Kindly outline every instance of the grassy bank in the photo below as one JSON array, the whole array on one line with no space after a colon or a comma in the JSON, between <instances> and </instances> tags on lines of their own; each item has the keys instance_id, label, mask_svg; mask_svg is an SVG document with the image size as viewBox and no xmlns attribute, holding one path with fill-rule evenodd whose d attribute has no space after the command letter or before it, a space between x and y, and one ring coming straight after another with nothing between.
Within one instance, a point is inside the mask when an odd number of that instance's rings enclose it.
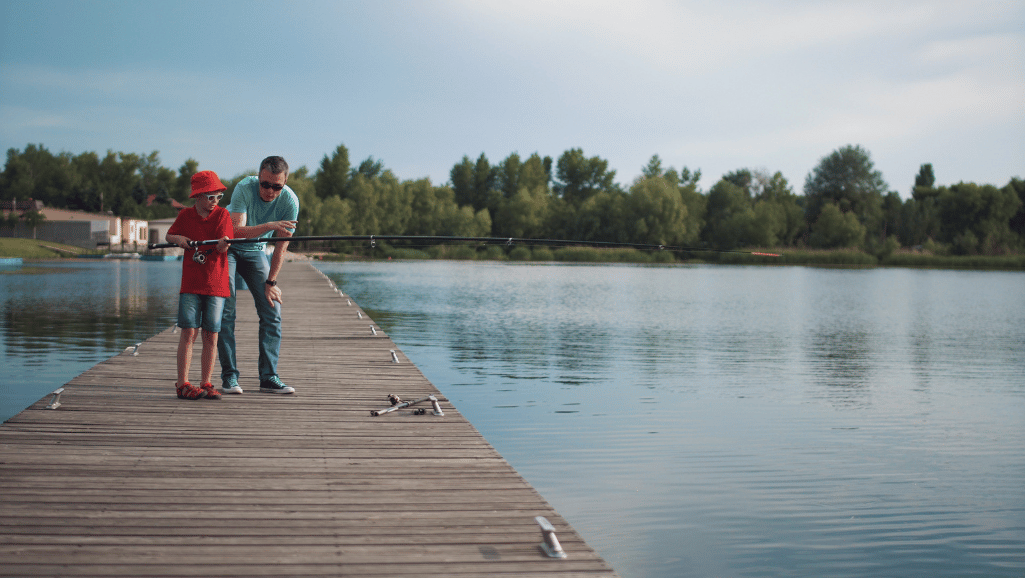
<instances>
[{"instance_id":1,"label":"grassy bank","mask_svg":"<svg viewBox=\"0 0 1025 578\"><path fill-rule=\"evenodd\" d=\"M50 259L76 257L89 252L79 247L53 242L19 238L0 238L0 258L12 258L19 257L23 259Z\"/></svg>"},{"instance_id":2,"label":"grassy bank","mask_svg":"<svg viewBox=\"0 0 1025 578\"><path fill-rule=\"evenodd\" d=\"M791 265L841 267L892 267L982 270L1025 270L1025 255L997 256L945 256L899 252L883 258L857 250L750 249L757 252L778 253L778 258L742 252L737 253L705 251L678 252L664 251L643 251L631 248L553 247L520 245L509 248L495 245L480 247L465 245L445 245L417 248L393 247L382 243L370 252L365 248L359 248L350 253L324 255L323 260L395 259L504 260L526 262L617 263L656 264L703 263L733 265Z\"/></svg>"}]
</instances>

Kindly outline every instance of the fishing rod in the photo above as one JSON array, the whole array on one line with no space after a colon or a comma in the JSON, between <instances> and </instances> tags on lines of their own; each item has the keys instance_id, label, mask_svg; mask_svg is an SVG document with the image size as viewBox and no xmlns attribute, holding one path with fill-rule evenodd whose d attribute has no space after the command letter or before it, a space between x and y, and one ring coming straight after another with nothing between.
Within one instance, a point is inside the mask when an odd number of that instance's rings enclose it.
<instances>
[{"instance_id":1,"label":"fishing rod","mask_svg":"<svg viewBox=\"0 0 1025 578\"><path fill-rule=\"evenodd\" d=\"M443 412L436 397L432 395L414 400L402 402L401 398L396 395L392 394L388 396L392 406L383 410L371 410L370 415L375 417L385 414L426 401L431 401L433 408L433 415L444 416Z\"/></svg>"},{"instance_id":2,"label":"fishing rod","mask_svg":"<svg viewBox=\"0 0 1025 578\"><path fill-rule=\"evenodd\" d=\"M777 257L781 254L754 251L730 250L662 245L656 244L554 239L538 239L507 237L430 236L400 235L323 235L317 236L268 237L227 239L226 243L273 243L287 241L369 241L372 248L376 246L376 241L408 241L428 243L463 242L470 242L486 244L503 244L507 246L520 245L559 245L564 246L581 245L610 248L632 248L642 250L664 250L682 252L702 252L735 253ZM189 241L189 247L195 247L218 244L219 240ZM147 246L151 249L173 248L179 245L172 243L153 243Z\"/></svg>"}]
</instances>

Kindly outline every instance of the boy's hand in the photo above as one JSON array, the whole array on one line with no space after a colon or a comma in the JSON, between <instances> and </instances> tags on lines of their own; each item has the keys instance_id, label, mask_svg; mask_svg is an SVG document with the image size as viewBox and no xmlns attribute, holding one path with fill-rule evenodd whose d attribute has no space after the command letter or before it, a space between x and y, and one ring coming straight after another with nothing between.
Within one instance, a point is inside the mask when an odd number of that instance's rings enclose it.
<instances>
[{"instance_id":1,"label":"boy's hand","mask_svg":"<svg viewBox=\"0 0 1025 578\"><path fill-rule=\"evenodd\" d=\"M190 239L184 236L178 236L176 244L180 247L184 249L191 249L190 245L191 241Z\"/></svg>"},{"instance_id":2,"label":"boy's hand","mask_svg":"<svg viewBox=\"0 0 1025 578\"><path fill-rule=\"evenodd\" d=\"M225 253L230 245L227 241L229 240L229 237L225 236L221 238L216 246L218 252Z\"/></svg>"}]
</instances>

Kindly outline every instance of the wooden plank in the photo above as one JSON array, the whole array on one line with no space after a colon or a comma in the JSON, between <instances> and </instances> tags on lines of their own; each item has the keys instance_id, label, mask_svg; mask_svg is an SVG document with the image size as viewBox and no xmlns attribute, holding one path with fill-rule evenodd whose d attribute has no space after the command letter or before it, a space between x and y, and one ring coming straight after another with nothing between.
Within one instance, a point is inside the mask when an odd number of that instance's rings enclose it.
<instances>
[{"instance_id":1,"label":"wooden plank","mask_svg":"<svg viewBox=\"0 0 1025 578\"><path fill-rule=\"evenodd\" d=\"M59 410L45 410L49 396L0 426L0 576L293 576L298 575L417 576L616 576L613 570L513 469L363 311L314 268L304 263L287 263L280 280L285 296L282 350L278 370L297 395L279 396L258 393L255 310L243 295L237 331L243 395L196 401L178 400L173 387L178 336L171 328L66 383ZM386 408L391 392L409 399L435 394L446 415L414 415L411 408L372 418L369 410ZM542 555L540 530L532 519L540 514L552 521L569 559L554 560Z\"/></svg>"}]
</instances>

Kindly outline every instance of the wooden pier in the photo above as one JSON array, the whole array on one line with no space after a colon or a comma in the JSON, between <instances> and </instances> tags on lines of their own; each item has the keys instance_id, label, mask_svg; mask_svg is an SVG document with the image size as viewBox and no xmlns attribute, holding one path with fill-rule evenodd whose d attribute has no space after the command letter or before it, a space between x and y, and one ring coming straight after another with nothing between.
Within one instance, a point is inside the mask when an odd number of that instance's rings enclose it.
<instances>
[{"instance_id":1,"label":"wooden pier","mask_svg":"<svg viewBox=\"0 0 1025 578\"><path fill-rule=\"evenodd\" d=\"M400 351L383 330L307 262L286 263L280 282L284 292L284 327L279 373L296 395L274 395L258 393L255 309L248 295L240 296L237 334L244 395L193 401L176 399L174 384L178 334L170 329L98 365L65 384L58 409L46 409L50 395L0 426L0 576L460 576L616 576L614 571L497 452ZM373 418L370 410L387 408L389 393L410 399L436 394L445 416L433 416L429 402ZM552 522L567 559L546 557L536 515ZM191 376L198 382L199 346L197 342Z\"/></svg>"}]
</instances>

